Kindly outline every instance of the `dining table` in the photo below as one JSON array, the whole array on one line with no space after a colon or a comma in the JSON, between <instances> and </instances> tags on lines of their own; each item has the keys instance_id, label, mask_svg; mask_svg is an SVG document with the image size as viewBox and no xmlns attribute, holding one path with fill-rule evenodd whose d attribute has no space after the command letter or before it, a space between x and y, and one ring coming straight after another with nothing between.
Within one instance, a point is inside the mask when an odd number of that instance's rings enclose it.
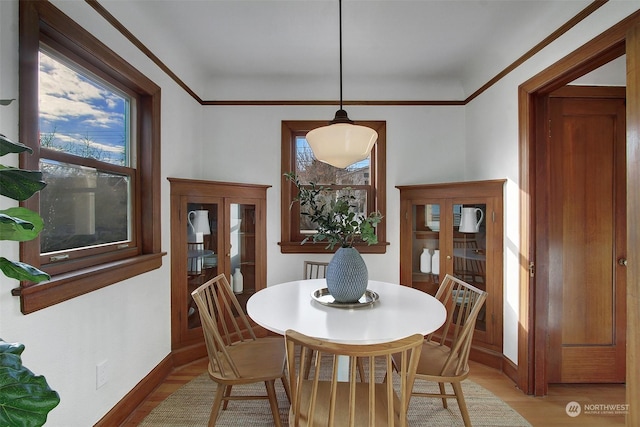
<instances>
[{"instance_id":1,"label":"dining table","mask_svg":"<svg viewBox=\"0 0 640 427\"><path fill-rule=\"evenodd\" d=\"M326 295L326 279L312 279L287 282L268 286L252 295L247 302L247 313L251 319L264 328L275 333L284 335L286 330L292 329L309 336L349 344L372 344L392 341L417 333L425 336L435 331L445 322L446 310L443 304L431 295L419 290L399 284L372 280L368 281L367 291L359 303L349 304L336 304L331 302L332 298Z\"/></svg>"}]
</instances>

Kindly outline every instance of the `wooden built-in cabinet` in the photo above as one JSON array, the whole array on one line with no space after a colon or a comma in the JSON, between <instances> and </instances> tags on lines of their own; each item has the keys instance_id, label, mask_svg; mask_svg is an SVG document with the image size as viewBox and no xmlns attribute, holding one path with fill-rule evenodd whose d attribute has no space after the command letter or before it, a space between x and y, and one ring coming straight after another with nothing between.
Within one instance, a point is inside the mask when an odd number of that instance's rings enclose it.
<instances>
[{"instance_id":1,"label":"wooden built-in cabinet","mask_svg":"<svg viewBox=\"0 0 640 427\"><path fill-rule=\"evenodd\" d=\"M248 299L252 294L266 286L266 191L271 186L169 178L170 184L171 206L171 304L172 352L175 365L181 365L206 356L199 313L190 293L204 283L220 274L225 274L231 284L233 274L238 268L243 277L243 290L236 289L236 296L244 310Z\"/></svg>"},{"instance_id":2,"label":"wooden built-in cabinet","mask_svg":"<svg viewBox=\"0 0 640 427\"><path fill-rule=\"evenodd\" d=\"M444 274L450 274L488 292L488 297L476 323L471 358L499 369L502 363L503 293L503 191L505 180L482 181L421 185L399 186L401 207L400 246L400 283L435 295ZM464 221L463 213L472 215L474 224L483 216L478 228L461 227L461 221L468 225L471 221Z\"/></svg>"}]
</instances>

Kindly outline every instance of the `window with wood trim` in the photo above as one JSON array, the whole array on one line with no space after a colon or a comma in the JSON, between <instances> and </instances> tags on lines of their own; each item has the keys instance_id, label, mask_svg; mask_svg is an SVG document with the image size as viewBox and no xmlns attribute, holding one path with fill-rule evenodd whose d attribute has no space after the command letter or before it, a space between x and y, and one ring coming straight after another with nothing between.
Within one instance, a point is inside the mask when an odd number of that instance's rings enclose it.
<instances>
[{"instance_id":1,"label":"window with wood trim","mask_svg":"<svg viewBox=\"0 0 640 427\"><path fill-rule=\"evenodd\" d=\"M21 260L49 272L52 280L38 284L22 283L12 294L20 296L22 313L29 313L151 270L161 266L160 214L160 88L48 2L32 2L20 1L20 141L34 149L33 155L21 155L20 166L25 169L41 169L47 187L22 205L39 212L45 221L45 227L38 239L21 243Z\"/></svg>"},{"instance_id":2,"label":"window with wood trim","mask_svg":"<svg viewBox=\"0 0 640 427\"><path fill-rule=\"evenodd\" d=\"M378 139L368 159L354 164L344 169L336 168L315 159L306 140L306 133L315 128L326 125L326 121L282 121L282 131L281 236L280 248L282 253L320 253L329 252L326 242L316 242L308 241L302 246L301 242L313 232L313 224L308 224L305 216L300 213L299 203L291 203L297 194L297 188L283 176L287 172L295 172L302 184L313 183L327 187L335 191L344 191L347 187L358 200L358 210L365 215L378 210L383 216L382 222L375 228L379 243L371 246L361 242L355 244L361 253L385 253L387 244L386 239L386 221L384 217L386 211L386 121L362 121L357 124L374 128L378 133Z\"/></svg>"}]
</instances>

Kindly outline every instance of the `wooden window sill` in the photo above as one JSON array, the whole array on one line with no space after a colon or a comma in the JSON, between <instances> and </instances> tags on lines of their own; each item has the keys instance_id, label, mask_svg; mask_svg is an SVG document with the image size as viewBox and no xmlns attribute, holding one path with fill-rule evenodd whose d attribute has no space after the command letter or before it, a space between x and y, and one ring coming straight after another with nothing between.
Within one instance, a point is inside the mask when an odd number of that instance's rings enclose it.
<instances>
[{"instance_id":1,"label":"wooden window sill","mask_svg":"<svg viewBox=\"0 0 640 427\"><path fill-rule=\"evenodd\" d=\"M162 259L166 252L142 255L71 272L54 276L48 281L12 289L12 295L21 297L21 310L23 314L28 314L73 298L161 267Z\"/></svg>"},{"instance_id":2,"label":"wooden window sill","mask_svg":"<svg viewBox=\"0 0 640 427\"><path fill-rule=\"evenodd\" d=\"M309 242L302 245L298 242L278 242L282 253L332 253L337 250L338 246L335 247L334 250L326 249L327 243L325 242ZM386 249L389 244L388 242L379 242L373 245L361 244L355 244L354 247L362 254L382 254L386 253Z\"/></svg>"}]
</instances>

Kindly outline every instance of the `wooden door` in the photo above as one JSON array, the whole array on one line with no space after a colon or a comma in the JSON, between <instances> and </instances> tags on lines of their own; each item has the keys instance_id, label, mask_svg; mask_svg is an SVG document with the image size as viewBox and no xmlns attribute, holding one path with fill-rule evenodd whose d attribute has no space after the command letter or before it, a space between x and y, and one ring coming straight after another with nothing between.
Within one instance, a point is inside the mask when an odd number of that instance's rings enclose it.
<instances>
[{"instance_id":1,"label":"wooden door","mask_svg":"<svg viewBox=\"0 0 640 427\"><path fill-rule=\"evenodd\" d=\"M549 301L547 379L548 383L625 382L626 282L625 262L626 235L625 99L563 97L550 97L549 106L549 181L546 186L549 190L548 206L549 276Z\"/></svg>"}]
</instances>

